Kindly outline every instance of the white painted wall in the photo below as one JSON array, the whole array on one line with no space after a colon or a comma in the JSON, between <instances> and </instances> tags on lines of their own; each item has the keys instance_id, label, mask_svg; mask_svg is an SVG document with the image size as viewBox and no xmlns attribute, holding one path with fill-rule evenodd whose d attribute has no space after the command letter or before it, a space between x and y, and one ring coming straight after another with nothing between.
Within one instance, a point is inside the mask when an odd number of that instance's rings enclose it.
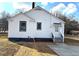
<instances>
[{"instance_id":1,"label":"white painted wall","mask_svg":"<svg viewBox=\"0 0 79 59\"><path fill-rule=\"evenodd\" d=\"M61 21L62 25L62 28L61 26L60 31L63 35L64 37L64 22L59 19L49 15L49 14L44 11L37 10L34 11L34 10L27 13L26 14L32 18L35 19L35 22L30 21L30 17L29 19L28 17L21 14L13 18L9 19L8 23L9 21L9 28L7 29L9 29L8 33L8 37L11 38L28 38L29 35L32 39L34 37L37 38L51 38L52 37L51 33L52 31L55 36L56 34L55 33L55 29L53 23L58 23L56 22L60 23ZM26 32L19 32L19 21L27 21L27 28ZM42 24L42 29L41 30L37 30L37 22L41 22Z\"/></svg>"},{"instance_id":2,"label":"white painted wall","mask_svg":"<svg viewBox=\"0 0 79 59\"><path fill-rule=\"evenodd\" d=\"M52 31L55 37L57 35L55 31L55 27L54 27L53 23L62 23L62 27L60 27L60 30L59 30L62 35L64 36L64 22L61 20L49 14L42 10L43 11L37 10L35 11L31 11L27 13L26 14L35 19L36 22L43 22L43 26L41 27L43 27L43 31L40 32L36 30L35 32L39 32L40 33L39 37L43 36L44 38L44 34L46 38L47 37L51 38L51 33ZM42 36L41 34L42 32ZM36 16L37 16L37 17L36 18ZM46 34L45 35L45 33L46 33Z\"/></svg>"}]
</instances>

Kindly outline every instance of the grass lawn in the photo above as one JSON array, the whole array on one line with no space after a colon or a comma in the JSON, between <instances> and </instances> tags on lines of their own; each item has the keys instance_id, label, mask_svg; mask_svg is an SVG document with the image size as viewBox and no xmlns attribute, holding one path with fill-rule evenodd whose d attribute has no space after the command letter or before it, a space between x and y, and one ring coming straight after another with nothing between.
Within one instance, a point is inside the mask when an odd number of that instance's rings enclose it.
<instances>
[{"instance_id":1,"label":"grass lawn","mask_svg":"<svg viewBox=\"0 0 79 59\"><path fill-rule=\"evenodd\" d=\"M78 36L66 36L65 39L65 43L69 45L74 45L79 46L79 40Z\"/></svg>"},{"instance_id":2,"label":"grass lawn","mask_svg":"<svg viewBox=\"0 0 79 59\"><path fill-rule=\"evenodd\" d=\"M78 45L79 47L79 35L65 35L65 43L71 45Z\"/></svg>"},{"instance_id":3,"label":"grass lawn","mask_svg":"<svg viewBox=\"0 0 79 59\"><path fill-rule=\"evenodd\" d=\"M1 55L4 56L15 56L13 55L18 56L56 56L56 55L48 46L48 44L54 44L51 42L36 42L35 44L32 42L12 42L7 39L7 36L0 36L0 57Z\"/></svg>"},{"instance_id":4,"label":"grass lawn","mask_svg":"<svg viewBox=\"0 0 79 59\"><path fill-rule=\"evenodd\" d=\"M0 36L0 56L57 56L57 54L48 47L48 45L52 45L54 43L50 42L36 42L34 45L34 42L12 42L8 40L7 36ZM71 37L66 37L65 40L65 44L72 45L78 45L79 47L79 40L71 39Z\"/></svg>"}]
</instances>

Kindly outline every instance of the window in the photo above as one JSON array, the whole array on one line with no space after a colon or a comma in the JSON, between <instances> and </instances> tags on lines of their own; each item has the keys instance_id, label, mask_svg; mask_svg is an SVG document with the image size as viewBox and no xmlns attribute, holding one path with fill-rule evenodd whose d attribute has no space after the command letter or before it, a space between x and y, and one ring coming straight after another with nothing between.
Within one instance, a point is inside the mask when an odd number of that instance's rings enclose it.
<instances>
[{"instance_id":1,"label":"window","mask_svg":"<svg viewBox=\"0 0 79 59\"><path fill-rule=\"evenodd\" d=\"M37 30L41 30L41 22L37 22Z\"/></svg>"},{"instance_id":2,"label":"window","mask_svg":"<svg viewBox=\"0 0 79 59\"><path fill-rule=\"evenodd\" d=\"M59 27L57 26L55 26L55 32L58 32L59 31Z\"/></svg>"},{"instance_id":3,"label":"window","mask_svg":"<svg viewBox=\"0 0 79 59\"><path fill-rule=\"evenodd\" d=\"M20 29L18 30L22 31L26 31L26 21L20 21Z\"/></svg>"}]
</instances>

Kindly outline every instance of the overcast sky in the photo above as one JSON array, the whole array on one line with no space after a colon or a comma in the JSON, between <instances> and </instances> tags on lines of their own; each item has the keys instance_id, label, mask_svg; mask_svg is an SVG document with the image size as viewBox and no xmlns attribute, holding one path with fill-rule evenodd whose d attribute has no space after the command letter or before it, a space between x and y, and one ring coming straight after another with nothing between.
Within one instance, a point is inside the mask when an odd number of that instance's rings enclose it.
<instances>
[{"instance_id":1,"label":"overcast sky","mask_svg":"<svg viewBox=\"0 0 79 59\"><path fill-rule=\"evenodd\" d=\"M75 17L75 18L79 19L79 2L36 2L36 6L40 6L45 9L49 11L50 13L52 10L52 13L57 11L62 12L60 13L67 15L65 16L74 15ZM0 3L0 13L4 11L5 11L11 14L15 13L16 9L24 9L24 11L27 11L32 8L31 5L32 7L32 3L30 2L12 2L14 3L10 2L2 2L4 3Z\"/></svg>"}]
</instances>

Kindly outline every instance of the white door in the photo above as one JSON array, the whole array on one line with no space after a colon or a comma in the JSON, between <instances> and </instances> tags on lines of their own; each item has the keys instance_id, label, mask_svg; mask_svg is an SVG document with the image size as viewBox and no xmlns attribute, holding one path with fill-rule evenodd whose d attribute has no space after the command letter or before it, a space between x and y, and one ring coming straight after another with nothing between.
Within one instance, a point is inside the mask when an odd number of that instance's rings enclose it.
<instances>
[{"instance_id":1,"label":"white door","mask_svg":"<svg viewBox=\"0 0 79 59\"><path fill-rule=\"evenodd\" d=\"M60 37L60 25L61 24L57 23L54 25L55 29L55 37Z\"/></svg>"}]
</instances>

